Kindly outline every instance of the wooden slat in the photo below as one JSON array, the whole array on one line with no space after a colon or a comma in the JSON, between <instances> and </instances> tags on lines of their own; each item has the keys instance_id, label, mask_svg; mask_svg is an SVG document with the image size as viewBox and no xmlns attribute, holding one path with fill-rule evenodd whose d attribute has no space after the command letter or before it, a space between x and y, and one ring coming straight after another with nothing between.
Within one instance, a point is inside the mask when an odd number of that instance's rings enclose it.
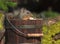
<instances>
[{"instance_id":1,"label":"wooden slat","mask_svg":"<svg viewBox=\"0 0 60 44\"><path fill-rule=\"evenodd\" d=\"M43 36L43 33L28 33L28 35L27 33L28 37L38 37Z\"/></svg>"}]
</instances>

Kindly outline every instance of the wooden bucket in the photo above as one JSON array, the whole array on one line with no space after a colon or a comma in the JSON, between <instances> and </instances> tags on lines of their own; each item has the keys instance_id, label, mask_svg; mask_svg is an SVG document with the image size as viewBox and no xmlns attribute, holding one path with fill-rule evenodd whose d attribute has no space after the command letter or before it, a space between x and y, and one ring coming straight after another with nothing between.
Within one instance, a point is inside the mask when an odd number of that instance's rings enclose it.
<instances>
[{"instance_id":1,"label":"wooden bucket","mask_svg":"<svg viewBox=\"0 0 60 44\"><path fill-rule=\"evenodd\" d=\"M20 19L10 19L10 23L12 23L12 25L11 24L9 24L9 22L7 20L5 20L6 35L5 36L6 36L6 42L5 42L6 44L40 44L42 35L43 36L43 33L42 33L42 23L44 22L42 20L20 20ZM13 25L13 26L12 26Z\"/></svg>"}]
</instances>

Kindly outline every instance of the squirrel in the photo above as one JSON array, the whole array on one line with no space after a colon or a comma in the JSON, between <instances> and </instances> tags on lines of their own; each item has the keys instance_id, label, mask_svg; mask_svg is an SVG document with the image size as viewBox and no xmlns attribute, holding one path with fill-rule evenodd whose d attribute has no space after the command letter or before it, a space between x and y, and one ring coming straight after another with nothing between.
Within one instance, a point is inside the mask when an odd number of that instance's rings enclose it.
<instances>
[{"instance_id":1,"label":"squirrel","mask_svg":"<svg viewBox=\"0 0 60 44\"><path fill-rule=\"evenodd\" d=\"M33 14L28 10L24 8L21 8L20 13L20 18L23 20L30 20L31 17L33 20Z\"/></svg>"},{"instance_id":2,"label":"squirrel","mask_svg":"<svg viewBox=\"0 0 60 44\"><path fill-rule=\"evenodd\" d=\"M39 18L34 17L36 18L34 18L32 13L28 10L26 8L22 8L19 10L15 11L16 15L14 13L15 16L21 20L37 20ZM17 11L18 11L18 12L17 13Z\"/></svg>"}]
</instances>

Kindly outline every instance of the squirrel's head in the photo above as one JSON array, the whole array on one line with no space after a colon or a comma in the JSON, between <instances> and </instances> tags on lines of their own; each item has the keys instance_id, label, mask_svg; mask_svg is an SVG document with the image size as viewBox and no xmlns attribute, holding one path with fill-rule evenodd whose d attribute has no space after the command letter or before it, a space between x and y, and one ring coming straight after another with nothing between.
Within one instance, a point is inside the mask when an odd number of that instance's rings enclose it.
<instances>
[{"instance_id":1,"label":"squirrel's head","mask_svg":"<svg viewBox=\"0 0 60 44\"><path fill-rule=\"evenodd\" d=\"M24 8L22 8L20 12L20 17L21 15L22 20L27 20L31 17L33 16L31 12L28 10Z\"/></svg>"}]
</instances>

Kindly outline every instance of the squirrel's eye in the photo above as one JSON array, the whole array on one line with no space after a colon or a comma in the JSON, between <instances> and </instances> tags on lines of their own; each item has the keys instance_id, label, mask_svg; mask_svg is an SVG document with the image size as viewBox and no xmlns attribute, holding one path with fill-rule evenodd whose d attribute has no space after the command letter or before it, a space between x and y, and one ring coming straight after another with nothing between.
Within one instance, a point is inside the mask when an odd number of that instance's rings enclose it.
<instances>
[{"instance_id":1,"label":"squirrel's eye","mask_svg":"<svg viewBox=\"0 0 60 44\"><path fill-rule=\"evenodd\" d=\"M29 12L26 13L29 14Z\"/></svg>"}]
</instances>

